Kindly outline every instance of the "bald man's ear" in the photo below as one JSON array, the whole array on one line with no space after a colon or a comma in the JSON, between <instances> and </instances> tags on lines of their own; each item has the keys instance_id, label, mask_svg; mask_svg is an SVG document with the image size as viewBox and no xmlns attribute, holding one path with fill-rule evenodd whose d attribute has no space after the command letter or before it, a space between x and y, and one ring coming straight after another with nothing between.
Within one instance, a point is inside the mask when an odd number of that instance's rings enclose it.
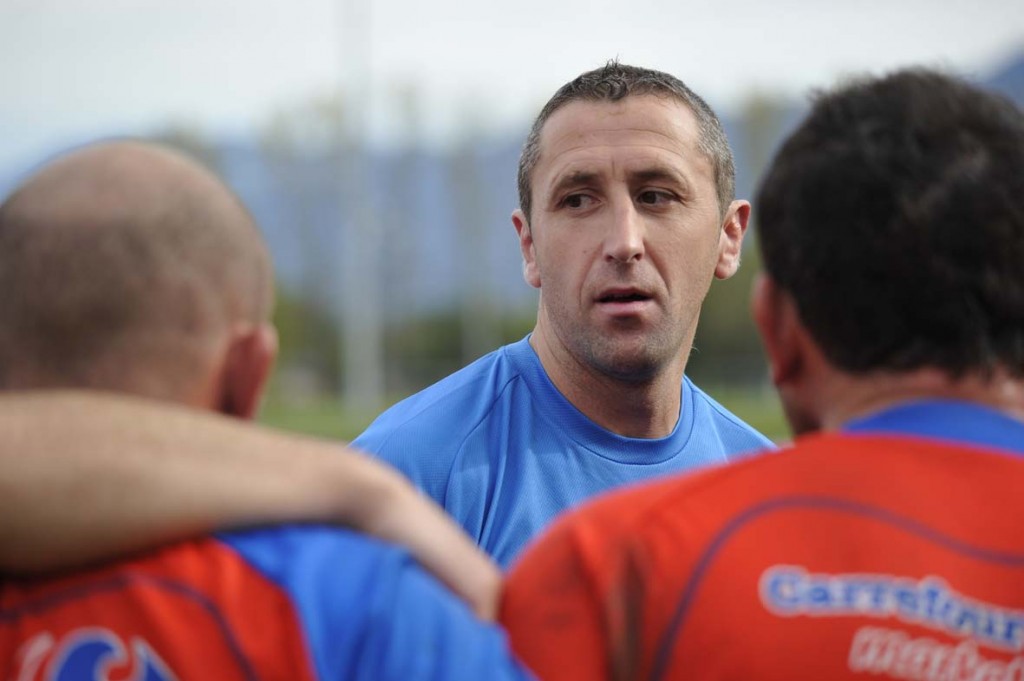
<instances>
[{"instance_id":1,"label":"bald man's ear","mask_svg":"<svg viewBox=\"0 0 1024 681\"><path fill-rule=\"evenodd\" d=\"M275 328L269 324L263 324L255 327L247 326L238 328L233 332L227 351L222 374L220 410L224 414L245 419L253 419L257 414L270 373L277 355L278 347L278 336Z\"/></svg>"},{"instance_id":2,"label":"bald man's ear","mask_svg":"<svg viewBox=\"0 0 1024 681\"><path fill-rule=\"evenodd\" d=\"M541 279L539 270L537 266L532 230L527 218L521 209L516 209L512 215L512 221L518 235L523 259L523 275L526 282L531 286L539 289L541 285Z\"/></svg>"}]
</instances>

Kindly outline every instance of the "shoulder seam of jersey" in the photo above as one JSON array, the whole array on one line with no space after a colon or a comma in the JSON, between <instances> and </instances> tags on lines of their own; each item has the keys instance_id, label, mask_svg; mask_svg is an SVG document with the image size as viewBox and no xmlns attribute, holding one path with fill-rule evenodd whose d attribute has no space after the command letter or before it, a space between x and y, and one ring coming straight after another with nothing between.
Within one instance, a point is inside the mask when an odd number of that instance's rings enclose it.
<instances>
[{"instance_id":1,"label":"shoulder seam of jersey","mask_svg":"<svg viewBox=\"0 0 1024 681\"><path fill-rule=\"evenodd\" d=\"M433 399L427 404L415 411L415 413L409 414L400 422L388 428L388 434L378 443L377 448L382 449L386 447L399 430L405 427L411 422L422 415L427 410L442 400L440 396ZM483 415L479 421L467 430L466 437L460 442L456 454L461 450L470 433L472 433L493 409L500 396L511 382L521 377L517 369L495 393L494 398L488 406L482 410ZM479 378L471 382L464 383L456 389L460 390L465 389L483 380ZM506 348L503 346L496 351L504 355ZM439 383L435 383L423 390L431 389ZM419 392L405 398L409 399L419 394ZM453 393L449 392L442 397L447 398ZM471 365L467 365L464 369Z\"/></svg>"}]
</instances>

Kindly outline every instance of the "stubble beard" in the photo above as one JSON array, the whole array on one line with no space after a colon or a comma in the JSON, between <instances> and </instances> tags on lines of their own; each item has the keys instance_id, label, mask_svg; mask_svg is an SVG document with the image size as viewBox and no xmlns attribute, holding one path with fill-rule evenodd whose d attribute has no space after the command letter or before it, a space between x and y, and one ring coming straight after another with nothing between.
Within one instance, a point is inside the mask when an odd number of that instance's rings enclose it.
<instances>
[{"instance_id":1,"label":"stubble beard","mask_svg":"<svg viewBox=\"0 0 1024 681\"><path fill-rule=\"evenodd\" d=\"M665 329L632 332L627 339L624 332L605 334L591 328L569 330L574 343L568 347L578 362L594 371L615 381L635 385L652 383L668 368L681 352L681 341L674 340Z\"/></svg>"}]
</instances>

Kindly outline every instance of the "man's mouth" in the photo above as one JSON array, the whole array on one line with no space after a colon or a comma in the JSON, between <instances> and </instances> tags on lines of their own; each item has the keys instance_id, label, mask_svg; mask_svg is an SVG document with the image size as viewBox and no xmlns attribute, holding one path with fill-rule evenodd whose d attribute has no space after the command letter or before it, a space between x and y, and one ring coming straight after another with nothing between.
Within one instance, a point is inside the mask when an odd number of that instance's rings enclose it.
<instances>
[{"instance_id":1,"label":"man's mouth","mask_svg":"<svg viewBox=\"0 0 1024 681\"><path fill-rule=\"evenodd\" d=\"M652 296L642 291L634 289L612 289L604 292L596 298L597 308L610 317L622 320L637 320L649 313L649 309L653 300Z\"/></svg>"},{"instance_id":2,"label":"man's mouth","mask_svg":"<svg viewBox=\"0 0 1024 681\"><path fill-rule=\"evenodd\" d=\"M646 301L651 299L650 295L638 291L627 290L629 291L613 291L605 293L596 299L600 303L625 303Z\"/></svg>"}]
</instances>

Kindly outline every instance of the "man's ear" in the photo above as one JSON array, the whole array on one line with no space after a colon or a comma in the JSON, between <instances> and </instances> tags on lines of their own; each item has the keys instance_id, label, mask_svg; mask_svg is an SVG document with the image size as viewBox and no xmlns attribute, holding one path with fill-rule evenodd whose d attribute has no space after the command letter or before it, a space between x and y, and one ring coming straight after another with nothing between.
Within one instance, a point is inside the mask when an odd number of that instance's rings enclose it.
<instances>
[{"instance_id":1,"label":"man's ear","mask_svg":"<svg viewBox=\"0 0 1024 681\"><path fill-rule=\"evenodd\" d=\"M803 357L799 327L800 323L799 316L792 297L782 290L770 276L761 272L755 279L751 299L752 316L759 333L767 358L773 384L778 387L798 379L802 369Z\"/></svg>"},{"instance_id":2,"label":"man's ear","mask_svg":"<svg viewBox=\"0 0 1024 681\"><path fill-rule=\"evenodd\" d=\"M523 275L526 282L534 288L541 288L541 279L539 269L537 265L532 231L527 218L521 209L516 209L512 214L512 221L518 235L523 261Z\"/></svg>"},{"instance_id":3,"label":"man's ear","mask_svg":"<svg viewBox=\"0 0 1024 681\"><path fill-rule=\"evenodd\" d=\"M232 332L225 358L221 382L220 412L245 419L253 419L257 414L266 384L277 355L278 339L276 330L270 323L256 326L241 327Z\"/></svg>"},{"instance_id":4,"label":"man's ear","mask_svg":"<svg viewBox=\"0 0 1024 681\"><path fill-rule=\"evenodd\" d=\"M749 202L744 200L734 200L729 206L720 232L719 255L715 270L715 277L719 279L726 279L732 276L739 268L743 239L748 226L751 209Z\"/></svg>"}]
</instances>

